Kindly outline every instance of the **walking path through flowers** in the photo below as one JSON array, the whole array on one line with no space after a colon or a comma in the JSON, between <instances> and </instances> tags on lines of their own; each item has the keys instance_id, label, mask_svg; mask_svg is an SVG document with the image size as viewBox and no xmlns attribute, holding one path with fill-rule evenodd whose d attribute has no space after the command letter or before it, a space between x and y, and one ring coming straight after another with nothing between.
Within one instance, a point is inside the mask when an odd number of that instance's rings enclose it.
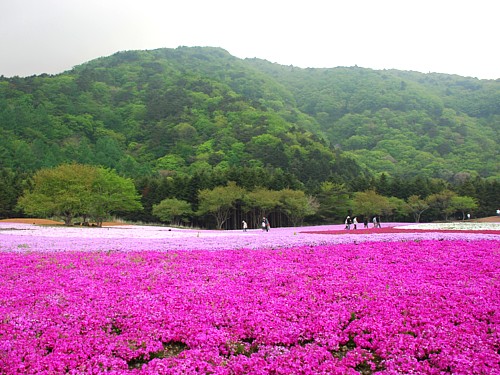
<instances>
[{"instance_id":1,"label":"walking path through flowers","mask_svg":"<svg viewBox=\"0 0 500 375\"><path fill-rule=\"evenodd\" d=\"M269 231L212 231L143 226L125 226L100 228L56 227L0 222L0 374L316 374L500 374L500 226L496 224L457 223L442 230L431 226L385 223L382 229L346 231L340 225L302 228L273 228Z\"/></svg>"}]
</instances>

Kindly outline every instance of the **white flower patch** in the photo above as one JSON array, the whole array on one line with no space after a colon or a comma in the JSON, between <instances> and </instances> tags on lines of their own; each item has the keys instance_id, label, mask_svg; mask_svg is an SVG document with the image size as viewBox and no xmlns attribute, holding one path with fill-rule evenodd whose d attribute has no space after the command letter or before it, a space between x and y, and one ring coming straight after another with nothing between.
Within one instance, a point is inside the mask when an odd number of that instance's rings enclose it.
<instances>
[{"instance_id":1,"label":"white flower patch","mask_svg":"<svg viewBox=\"0 0 500 375\"><path fill-rule=\"evenodd\" d=\"M394 227L400 229L406 229L413 230L417 229L426 230L500 230L500 223L494 223L472 222L449 222L445 223L422 223L409 225L399 226Z\"/></svg>"}]
</instances>

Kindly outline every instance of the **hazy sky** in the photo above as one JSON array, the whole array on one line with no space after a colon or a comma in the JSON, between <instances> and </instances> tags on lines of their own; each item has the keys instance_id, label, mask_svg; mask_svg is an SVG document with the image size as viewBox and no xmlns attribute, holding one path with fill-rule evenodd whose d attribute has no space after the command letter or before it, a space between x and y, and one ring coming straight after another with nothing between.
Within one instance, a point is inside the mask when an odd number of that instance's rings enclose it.
<instances>
[{"instance_id":1,"label":"hazy sky","mask_svg":"<svg viewBox=\"0 0 500 375\"><path fill-rule=\"evenodd\" d=\"M107 56L119 51L184 46L203 46L222 47L237 58L256 57L282 64L303 67L357 66L376 69L394 69L444 73L488 79L500 79L500 1L496 0L279 0L31 0L0 0L0 74L9 77L16 75L23 76L44 73L55 74L101 56Z\"/></svg>"}]
</instances>

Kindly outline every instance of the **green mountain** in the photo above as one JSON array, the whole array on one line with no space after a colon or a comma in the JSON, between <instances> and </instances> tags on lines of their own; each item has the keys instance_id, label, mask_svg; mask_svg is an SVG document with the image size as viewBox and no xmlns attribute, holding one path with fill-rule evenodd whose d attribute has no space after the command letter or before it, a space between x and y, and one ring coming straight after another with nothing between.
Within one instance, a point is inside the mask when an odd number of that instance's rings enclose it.
<instances>
[{"instance_id":1,"label":"green mountain","mask_svg":"<svg viewBox=\"0 0 500 375\"><path fill-rule=\"evenodd\" d=\"M62 74L7 78L0 76L0 168L28 172L70 161L112 167L125 176L137 177L154 174L194 174L200 171L240 168L278 170L312 186L327 180L346 180L357 176L383 173L403 178L417 176L450 179L462 175L498 179L500 162L498 145L500 124L500 82L445 75L395 71L378 71L360 68L304 69L279 65L256 59L238 59L220 48L182 47L175 49L121 52L91 61Z\"/></svg>"},{"instance_id":2,"label":"green mountain","mask_svg":"<svg viewBox=\"0 0 500 375\"><path fill-rule=\"evenodd\" d=\"M484 177L499 177L500 157L499 149L500 127L500 80L481 80L453 75L420 73L392 70L379 71L355 67L327 69L300 69L274 64L254 58L250 63L279 82L291 91L300 111L314 118L320 123L322 133L326 134L331 145L346 152L363 166L376 173L381 172L404 177L413 176L438 177L448 180L458 174L478 175Z\"/></svg>"}]
</instances>

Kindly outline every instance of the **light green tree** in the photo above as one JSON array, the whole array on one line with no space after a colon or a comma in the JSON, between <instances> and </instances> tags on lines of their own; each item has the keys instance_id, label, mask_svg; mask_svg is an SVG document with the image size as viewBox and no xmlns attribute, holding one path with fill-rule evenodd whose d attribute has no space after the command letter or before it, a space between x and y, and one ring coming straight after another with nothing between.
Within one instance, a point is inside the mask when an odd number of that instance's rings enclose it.
<instances>
[{"instance_id":1,"label":"light green tree","mask_svg":"<svg viewBox=\"0 0 500 375\"><path fill-rule=\"evenodd\" d=\"M362 192L355 192L353 199L353 209L354 215L362 215L368 217L371 215L379 215L386 214L392 212L393 206L388 198L384 196L378 194L373 190L369 190Z\"/></svg>"},{"instance_id":2,"label":"light green tree","mask_svg":"<svg viewBox=\"0 0 500 375\"><path fill-rule=\"evenodd\" d=\"M395 197L389 197L388 199L390 212L383 212L384 215L402 216L406 216L410 213L410 209L407 204L403 199Z\"/></svg>"},{"instance_id":3,"label":"light green tree","mask_svg":"<svg viewBox=\"0 0 500 375\"><path fill-rule=\"evenodd\" d=\"M218 229L222 229L223 224L227 221L232 210L238 201L243 201L246 193L245 189L237 186L235 182L231 181L225 186L219 186L213 189L204 189L200 191L198 196L199 202L198 214L203 215L207 214L213 216L216 221L216 225Z\"/></svg>"},{"instance_id":4,"label":"light green tree","mask_svg":"<svg viewBox=\"0 0 500 375\"><path fill-rule=\"evenodd\" d=\"M18 201L18 205L26 214L38 217L48 217L52 216L60 218L64 221L65 225L71 225L73 218L77 217L86 213L91 196L91 188L92 182L96 177L96 171L95 167L77 164L67 164L51 169L43 169L38 171L33 178L33 189L24 191Z\"/></svg>"},{"instance_id":5,"label":"light green tree","mask_svg":"<svg viewBox=\"0 0 500 375\"><path fill-rule=\"evenodd\" d=\"M159 204L153 205L152 210L153 215L159 218L163 222L170 223L174 225L179 225L183 222L187 222L189 216L193 214L191 206L188 202L174 198L169 198L162 200Z\"/></svg>"},{"instance_id":6,"label":"light green tree","mask_svg":"<svg viewBox=\"0 0 500 375\"><path fill-rule=\"evenodd\" d=\"M407 204L410 212L412 213L416 223L420 223L421 216L424 212L430 208L430 206L427 200L426 199L422 199L417 195L413 195L407 198Z\"/></svg>"},{"instance_id":7,"label":"light green tree","mask_svg":"<svg viewBox=\"0 0 500 375\"><path fill-rule=\"evenodd\" d=\"M281 209L288 217L294 226L299 226L302 224L305 217L316 213L319 207L318 203L312 196L307 196L304 192L299 190L284 189L278 192L280 196L279 200Z\"/></svg>"},{"instance_id":8,"label":"light green tree","mask_svg":"<svg viewBox=\"0 0 500 375\"><path fill-rule=\"evenodd\" d=\"M113 212L136 211L142 209L139 196L132 180L119 176L114 170L103 168L97 168L95 178L92 182L91 189L91 194L88 203L88 207L87 214L95 221L98 226L102 226L103 220L109 217Z\"/></svg>"},{"instance_id":9,"label":"light green tree","mask_svg":"<svg viewBox=\"0 0 500 375\"><path fill-rule=\"evenodd\" d=\"M472 197L466 196L455 196L451 198L451 206L456 210L461 212L462 214L462 220L465 220L466 216L466 212L471 211L472 211L478 207L478 204L476 199Z\"/></svg>"},{"instance_id":10,"label":"light green tree","mask_svg":"<svg viewBox=\"0 0 500 375\"><path fill-rule=\"evenodd\" d=\"M99 167L77 164L66 164L50 169L43 169L38 171L33 178L32 188L25 191L18 201L18 205L26 214L41 217L60 217L66 225L71 225L74 218L79 217L92 217L98 225L102 225L102 220L115 211L133 211L141 209L140 199L131 180L120 177L114 171Z\"/></svg>"},{"instance_id":11,"label":"light green tree","mask_svg":"<svg viewBox=\"0 0 500 375\"><path fill-rule=\"evenodd\" d=\"M255 219L258 221L252 224L258 226L262 218L267 216L278 208L279 204L280 197L280 193L277 191L267 189L267 188L260 187L248 192L245 198L245 206L248 210L252 210L256 213Z\"/></svg>"},{"instance_id":12,"label":"light green tree","mask_svg":"<svg viewBox=\"0 0 500 375\"><path fill-rule=\"evenodd\" d=\"M430 195L427 200L431 206L437 208L443 215L446 222L450 214L455 213L455 208L452 204L452 199L458 195L454 192L446 189L440 192Z\"/></svg>"}]
</instances>

